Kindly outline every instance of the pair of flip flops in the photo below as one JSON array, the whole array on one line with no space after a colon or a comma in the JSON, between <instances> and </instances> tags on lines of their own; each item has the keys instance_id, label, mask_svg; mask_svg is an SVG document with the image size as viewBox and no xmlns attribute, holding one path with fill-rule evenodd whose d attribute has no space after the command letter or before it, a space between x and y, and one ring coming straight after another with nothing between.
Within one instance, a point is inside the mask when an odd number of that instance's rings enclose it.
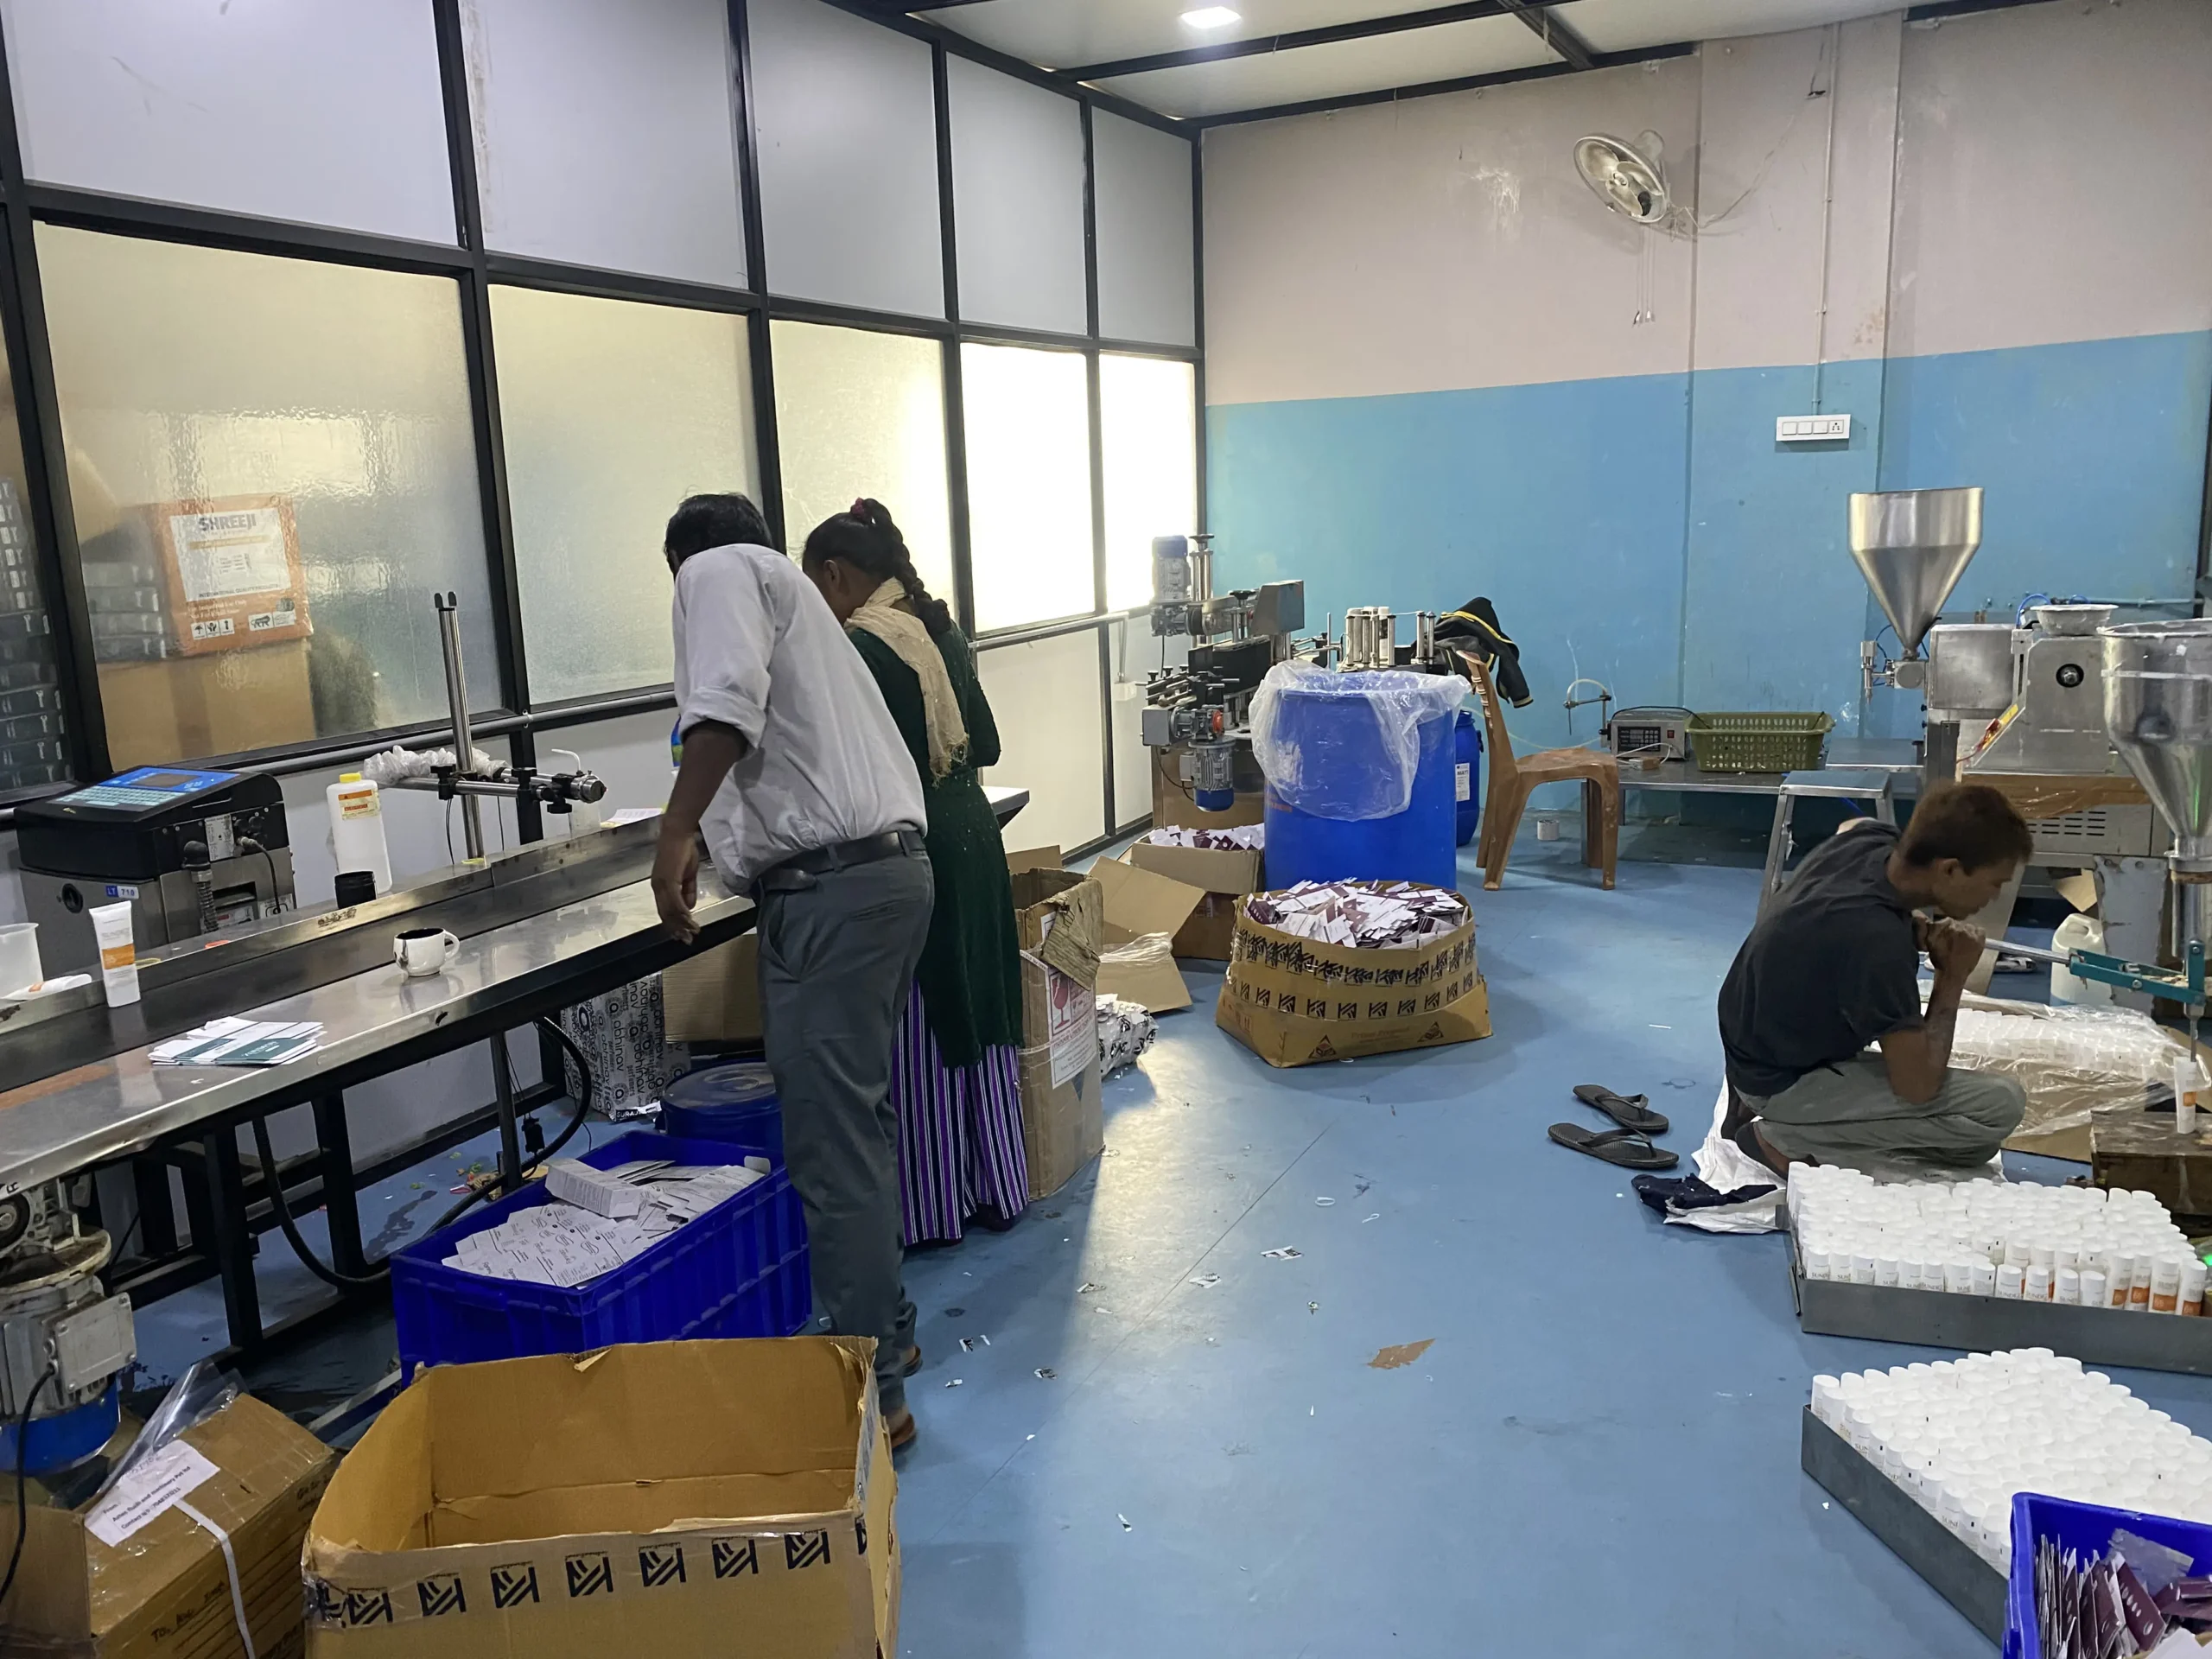
<instances>
[{"instance_id":1,"label":"pair of flip flops","mask_svg":"<svg viewBox=\"0 0 2212 1659\"><path fill-rule=\"evenodd\" d=\"M1650 1109L1645 1095L1622 1096L1599 1084L1578 1085L1573 1091L1578 1100L1610 1117L1618 1127L1611 1131L1593 1132L1574 1123L1554 1123L1548 1128L1548 1138L1564 1147L1621 1167L1645 1171L1673 1169L1680 1160L1675 1152L1653 1145L1651 1136L1666 1133L1670 1126L1668 1118Z\"/></svg>"}]
</instances>

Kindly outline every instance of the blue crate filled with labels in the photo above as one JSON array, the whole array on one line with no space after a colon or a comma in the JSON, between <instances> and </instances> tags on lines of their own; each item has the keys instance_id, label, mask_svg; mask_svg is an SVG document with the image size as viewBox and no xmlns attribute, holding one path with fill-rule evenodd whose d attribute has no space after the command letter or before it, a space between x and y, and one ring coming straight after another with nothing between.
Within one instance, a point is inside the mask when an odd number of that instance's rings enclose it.
<instances>
[{"instance_id":1,"label":"blue crate filled with labels","mask_svg":"<svg viewBox=\"0 0 2212 1659\"><path fill-rule=\"evenodd\" d=\"M768 1167L748 1185L680 1223L612 1268L575 1285L525 1281L452 1265L457 1255L512 1270L512 1259L495 1254L486 1236L510 1236L528 1228L512 1225L523 1212L563 1202L544 1180L489 1204L391 1257L394 1312L403 1375L429 1365L589 1351L613 1344L697 1338L789 1336L804 1327L811 1313L810 1278L801 1205L780 1160L731 1144L638 1132L618 1137L574 1160L602 1173L660 1160L692 1170L741 1166L749 1154Z\"/></svg>"}]
</instances>

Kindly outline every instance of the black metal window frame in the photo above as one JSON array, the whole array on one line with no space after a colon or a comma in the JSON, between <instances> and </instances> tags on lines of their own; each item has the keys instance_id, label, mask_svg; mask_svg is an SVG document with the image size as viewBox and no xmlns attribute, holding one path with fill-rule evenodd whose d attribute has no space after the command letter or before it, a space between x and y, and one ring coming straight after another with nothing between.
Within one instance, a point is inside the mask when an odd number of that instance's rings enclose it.
<instances>
[{"instance_id":1,"label":"black metal window frame","mask_svg":"<svg viewBox=\"0 0 2212 1659\"><path fill-rule=\"evenodd\" d=\"M786 320L931 339L941 346L956 613L972 635L975 613L960 351L968 343L1036 347L1080 353L1087 375L1094 604L1091 613L976 636L979 652L1090 629L1097 639L1104 825L1113 833L1142 822L1151 803L1116 803L1109 612L1099 383L1101 353L1186 361L1193 366L1198 525L1205 524L1202 162L1196 129L1100 92L1079 88L935 25L855 0L823 2L928 44L931 54L944 302L941 317L887 313L776 293L762 217L759 144L746 0L726 0L735 149L747 265L745 286L728 287L497 252L486 247L459 0L432 0L457 237L450 245L35 182L26 177L6 42L0 39L0 323L22 432L29 520L46 611L54 632L72 774L81 784L112 772L68 480L57 389L35 245L36 226L51 224L146 239L449 278L455 283L475 445L499 694L475 726L478 735L506 738L518 764L536 764L536 734L674 707L667 684L601 696L541 702L532 697L499 404L491 293L497 285L741 315L747 320L757 473L765 514L779 538L800 530L784 524L771 323ZM1075 105L1083 138L1086 320L1080 334L1009 327L962 316L947 59L955 54L1047 90ZM1100 333L1094 117L1102 109L1173 135L1191 146L1192 344L1109 339ZM326 768L443 729L436 721L311 741L238 755L176 756L289 773ZM0 829L11 816L7 804L62 791L75 783L16 791L0 804ZM534 839L534 811L518 828Z\"/></svg>"}]
</instances>

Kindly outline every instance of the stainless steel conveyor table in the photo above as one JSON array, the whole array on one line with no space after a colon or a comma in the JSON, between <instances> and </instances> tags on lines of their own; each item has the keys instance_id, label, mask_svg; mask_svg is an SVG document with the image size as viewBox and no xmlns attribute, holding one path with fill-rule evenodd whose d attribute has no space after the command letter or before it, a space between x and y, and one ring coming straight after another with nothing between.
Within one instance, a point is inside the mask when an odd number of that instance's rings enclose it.
<instances>
[{"instance_id":1,"label":"stainless steel conveyor table","mask_svg":"<svg viewBox=\"0 0 2212 1659\"><path fill-rule=\"evenodd\" d=\"M252 1259L267 1185L281 1182L296 1211L327 1210L334 1268L353 1276L365 1269L344 1090L490 1039L499 1106L462 1114L434 1141L414 1147L411 1161L501 1122L511 1166L515 1119L561 1095L557 1082L513 1090L503 1033L626 984L750 929L755 908L702 865L696 944L680 945L662 931L647 880L652 830L643 824L598 833L600 846L536 844L513 854L514 884L502 884L503 861L441 873L356 909L285 913L208 950L169 948L152 969L143 1005L110 1011L98 1002L98 987L73 995L68 1015L16 1029L3 1023L28 1004L0 1007L0 1196L160 1147L189 1160L196 1178L185 1183L194 1249L142 1237L150 1255L165 1244L171 1265L118 1284L142 1301L213 1274L222 1282L232 1347L247 1351L279 1334L263 1329ZM153 1043L219 1014L323 1025L321 1047L290 1065L254 1068L156 1066L148 1056ZM255 1171L264 1195L252 1206L236 1131L256 1118L305 1104L315 1114L317 1178L303 1179L289 1169ZM408 980L387 959L391 938L401 926L448 925L461 938L456 957L442 975ZM279 995L289 966L315 956L349 967L297 992ZM1001 825L1028 804L1027 789L994 785L987 791ZM142 1217L149 1198L168 1217L166 1173L156 1194L141 1182Z\"/></svg>"},{"instance_id":2,"label":"stainless steel conveyor table","mask_svg":"<svg viewBox=\"0 0 2212 1659\"><path fill-rule=\"evenodd\" d=\"M315 1107L323 1173L320 1192L294 1205L328 1207L334 1266L343 1272L362 1271L350 1140L344 1128L344 1090L488 1039L633 981L692 953L662 931L648 882L639 880L463 938L456 959L440 976L409 980L388 964L233 1013L253 1019L321 1021L322 1046L302 1060L268 1068L193 1068L155 1065L141 1046L0 1093L0 1196L181 1137L197 1138L206 1166L206 1214L193 1217L196 1243L222 1281L232 1344L248 1350L264 1339L252 1266L254 1244L235 1129L252 1118L302 1104ZM753 925L752 902L721 892L709 868L702 874L699 949L728 941Z\"/></svg>"}]
</instances>

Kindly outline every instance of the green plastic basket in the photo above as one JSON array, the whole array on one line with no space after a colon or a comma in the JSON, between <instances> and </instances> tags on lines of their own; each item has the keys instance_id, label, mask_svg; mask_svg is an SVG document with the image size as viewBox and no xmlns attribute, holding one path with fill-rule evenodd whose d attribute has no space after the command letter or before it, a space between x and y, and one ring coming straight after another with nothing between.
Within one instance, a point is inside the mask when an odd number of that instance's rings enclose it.
<instances>
[{"instance_id":1,"label":"green plastic basket","mask_svg":"<svg viewBox=\"0 0 2212 1659\"><path fill-rule=\"evenodd\" d=\"M1834 718L1823 712L1790 711L1695 713L1686 728L1696 766L1703 772L1780 772L1818 768L1821 764L1826 734L1834 728Z\"/></svg>"}]
</instances>

